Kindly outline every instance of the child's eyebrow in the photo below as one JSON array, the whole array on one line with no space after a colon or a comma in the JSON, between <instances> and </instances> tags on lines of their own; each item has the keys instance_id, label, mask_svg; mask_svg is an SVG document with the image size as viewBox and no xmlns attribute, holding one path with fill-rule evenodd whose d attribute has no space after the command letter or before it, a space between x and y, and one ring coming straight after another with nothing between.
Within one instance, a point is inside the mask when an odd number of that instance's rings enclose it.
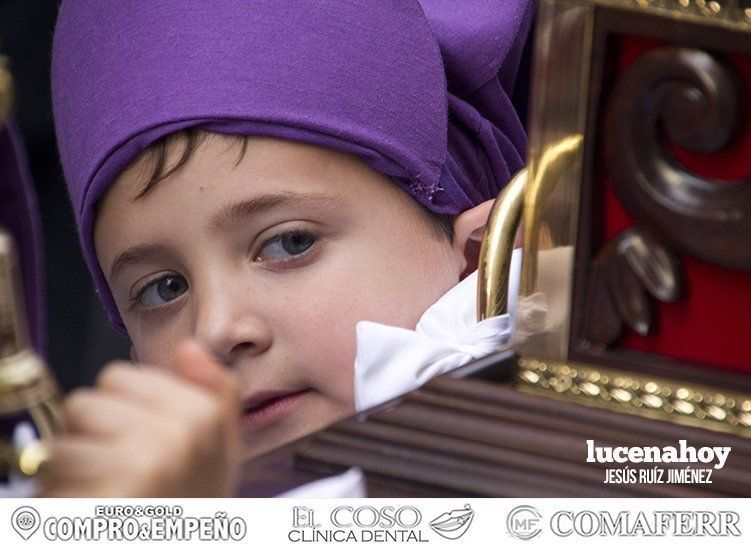
<instances>
[{"instance_id":1,"label":"child's eyebrow","mask_svg":"<svg viewBox=\"0 0 751 544\"><path fill-rule=\"evenodd\" d=\"M253 215L268 211L272 209L284 206L301 206L336 207L342 200L336 196L313 193L282 192L278 193L265 195L237 202L232 202L226 205L210 220L210 229L220 230L226 228L233 223Z\"/></svg>"},{"instance_id":2,"label":"child's eyebrow","mask_svg":"<svg viewBox=\"0 0 751 544\"><path fill-rule=\"evenodd\" d=\"M128 266L149 258L154 255L164 252L166 248L159 244L143 244L132 247L121 253L114 260L110 270L110 281L112 282Z\"/></svg>"}]
</instances>

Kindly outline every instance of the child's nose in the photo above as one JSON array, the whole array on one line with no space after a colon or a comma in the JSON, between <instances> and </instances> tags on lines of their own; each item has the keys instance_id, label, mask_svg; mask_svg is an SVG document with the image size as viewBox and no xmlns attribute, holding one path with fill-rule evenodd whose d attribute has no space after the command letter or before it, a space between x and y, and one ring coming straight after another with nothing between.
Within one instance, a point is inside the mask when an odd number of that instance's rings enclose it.
<instances>
[{"instance_id":1,"label":"child's nose","mask_svg":"<svg viewBox=\"0 0 751 544\"><path fill-rule=\"evenodd\" d=\"M225 361L236 362L242 358L256 356L267 350L271 344L271 335L264 323L253 320L244 319L231 322L218 326L214 324L208 327L202 327L196 331L196 336L207 344L218 355Z\"/></svg>"},{"instance_id":2,"label":"child's nose","mask_svg":"<svg viewBox=\"0 0 751 544\"><path fill-rule=\"evenodd\" d=\"M257 345L250 342L242 342L234 346L230 351L230 355L233 359L255 349Z\"/></svg>"},{"instance_id":3,"label":"child's nose","mask_svg":"<svg viewBox=\"0 0 751 544\"><path fill-rule=\"evenodd\" d=\"M272 342L272 334L268 325L261 317L254 315L249 315L229 305L218 304L216 298L213 303L200 308L196 317L194 335L208 345L222 360L235 362L242 358L256 356L270 348Z\"/></svg>"}]
</instances>

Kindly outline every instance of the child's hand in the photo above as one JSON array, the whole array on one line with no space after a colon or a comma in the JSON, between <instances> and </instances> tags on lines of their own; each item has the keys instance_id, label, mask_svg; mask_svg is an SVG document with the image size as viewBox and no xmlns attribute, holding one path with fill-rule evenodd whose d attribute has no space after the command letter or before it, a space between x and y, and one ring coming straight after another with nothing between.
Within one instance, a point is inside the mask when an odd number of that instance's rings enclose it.
<instances>
[{"instance_id":1,"label":"child's hand","mask_svg":"<svg viewBox=\"0 0 751 544\"><path fill-rule=\"evenodd\" d=\"M77 390L65 402L66 431L51 442L51 457L43 483L43 496L92 497L212 497L232 495L239 465L239 429L240 395L233 376L194 341L186 341L177 350L174 363L175 374L156 369L112 362L100 373L96 388Z\"/></svg>"}]
</instances>

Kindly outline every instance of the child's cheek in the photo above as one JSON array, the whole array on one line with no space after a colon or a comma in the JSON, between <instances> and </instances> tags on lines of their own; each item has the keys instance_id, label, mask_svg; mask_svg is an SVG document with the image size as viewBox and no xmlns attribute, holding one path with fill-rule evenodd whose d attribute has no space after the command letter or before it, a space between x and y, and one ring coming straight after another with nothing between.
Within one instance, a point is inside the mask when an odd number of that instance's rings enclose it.
<instances>
[{"instance_id":1,"label":"child's cheek","mask_svg":"<svg viewBox=\"0 0 751 544\"><path fill-rule=\"evenodd\" d=\"M315 374L311 377L320 387L323 393L340 402L351 403L354 407L354 364L356 352L355 325L351 320L337 323L330 319L329 323L331 328L327 331L323 331L319 341L311 350L311 371Z\"/></svg>"},{"instance_id":2,"label":"child's cheek","mask_svg":"<svg viewBox=\"0 0 751 544\"><path fill-rule=\"evenodd\" d=\"M354 406L354 363L356 351L355 328L359 312L347 294L340 291L324 289L313 299L309 298L295 315L294 322L288 330L301 366L300 370L311 385L325 396L339 403L346 403Z\"/></svg>"},{"instance_id":3,"label":"child's cheek","mask_svg":"<svg viewBox=\"0 0 751 544\"><path fill-rule=\"evenodd\" d=\"M191 335L191 331L182 325L179 320L134 320L131 325L126 317L125 323L132 341L134 349L140 363L170 368L173 364L175 350L180 341Z\"/></svg>"}]
</instances>

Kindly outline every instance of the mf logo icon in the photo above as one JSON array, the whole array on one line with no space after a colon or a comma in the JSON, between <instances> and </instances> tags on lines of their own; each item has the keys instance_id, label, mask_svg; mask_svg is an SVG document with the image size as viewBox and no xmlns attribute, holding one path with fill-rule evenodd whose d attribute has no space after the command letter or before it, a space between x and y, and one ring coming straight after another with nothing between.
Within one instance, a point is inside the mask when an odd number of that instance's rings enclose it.
<instances>
[{"instance_id":1,"label":"mf logo icon","mask_svg":"<svg viewBox=\"0 0 751 544\"><path fill-rule=\"evenodd\" d=\"M506 523L508 532L511 536L523 540L529 540L539 535L542 529L542 516L536 508L528 505L523 505L515 508L508 514Z\"/></svg>"}]
</instances>

